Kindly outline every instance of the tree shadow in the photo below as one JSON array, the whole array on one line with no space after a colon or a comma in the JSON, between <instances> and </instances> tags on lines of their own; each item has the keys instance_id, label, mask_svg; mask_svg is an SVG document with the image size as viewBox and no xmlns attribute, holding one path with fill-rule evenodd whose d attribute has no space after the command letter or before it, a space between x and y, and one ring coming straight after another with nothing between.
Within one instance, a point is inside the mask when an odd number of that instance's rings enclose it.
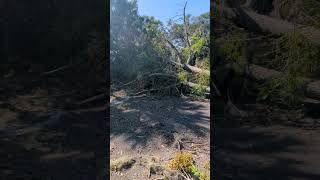
<instances>
[{"instance_id":1,"label":"tree shadow","mask_svg":"<svg viewBox=\"0 0 320 180\"><path fill-rule=\"evenodd\" d=\"M1 168L0 173L0 179L33 179L45 180L64 179L91 179L101 175L105 170L100 170L101 164L97 165L98 161L105 161L105 156L99 152L107 150L100 145L105 142L104 137L106 130L103 125L99 124L104 119L106 119L106 109L103 107L89 109L68 111L63 109L48 112L39 110L35 111L28 109L24 110L12 108L8 110L17 113L12 119L1 127L0 132L0 142L1 146L0 155ZM5 109L2 106L1 110Z\"/></svg>"},{"instance_id":2,"label":"tree shadow","mask_svg":"<svg viewBox=\"0 0 320 180\"><path fill-rule=\"evenodd\" d=\"M163 97L159 98L153 97L134 97L123 104L116 107L111 107L111 127L110 132L111 138L118 137L125 137L125 141L131 145L131 148L143 147L154 138L167 138L174 137L175 134L188 133L192 134L198 137L205 137L209 135L210 127L209 107L208 104L196 102L186 98L168 97Z\"/></svg>"},{"instance_id":3,"label":"tree shadow","mask_svg":"<svg viewBox=\"0 0 320 180\"><path fill-rule=\"evenodd\" d=\"M302 179L315 180L320 178L320 174L316 167L310 169L310 164L312 165L319 164L317 158L318 156L316 152L309 151L310 155L306 161L306 153L308 153L307 142L297 137L300 135L292 135L292 132L286 127L279 133L271 127L268 129L261 129L261 127L240 127L217 127L214 129L215 133L213 143L212 145L214 150L212 153L214 165L213 172L213 177L220 179L236 179L243 180L248 179L257 180L284 179L282 180Z\"/></svg>"}]
</instances>

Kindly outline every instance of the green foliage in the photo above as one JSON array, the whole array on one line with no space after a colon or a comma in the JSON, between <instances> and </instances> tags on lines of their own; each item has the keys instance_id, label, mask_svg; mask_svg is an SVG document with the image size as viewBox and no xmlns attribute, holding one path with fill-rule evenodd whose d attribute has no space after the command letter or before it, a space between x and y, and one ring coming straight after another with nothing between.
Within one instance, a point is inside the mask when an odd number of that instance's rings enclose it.
<instances>
[{"instance_id":1,"label":"green foliage","mask_svg":"<svg viewBox=\"0 0 320 180\"><path fill-rule=\"evenodd\" d=\"M178 81L181 83L186 83L188 80L187 73L185 71L181 70L178 74Z\"/></svg>"},{"instance_id":2,"label":"green foliage","mask_svg":"<svg viewBox=\"0 0 320 180\"><path fill-rule=\"evenodd\" d=\"M210 84L209 85L210 81L210 75L209 75L205 73L200 73L202 74L197 74L197 83L202 86L209 86Z\"/></svg>"},{"instance_id":3,"label":"green foliage","mask_svg":"<svg viewBox=\"0 0 320 180\"><path fill-rule=\"evenodd\" d=\"M279 14L281 18L287 19L296 23L305 25L312 26L319 28L320 26L320 2L316 0L275 0L276 10Z\"/></svg>"},{"instance_id":4,"label":"green foliage","mask_svg":"<svg viewBox=\"0 0 320 180\"><path fill-rule=\"evenodd\" d=\"M303 3L303 10L309 15L309 19L308 17L307 20L306 24L314 26L318 28L320 28L320 2L315 0L304 0Z\"/></svg>"},{"instance_id":5,"label":"green foliage","mask_svg":"<svg viewBox=\"0 0 320 180\"><path fill-rule=\"evenodd\" d=\"M194 52L196 56L200 56L204 51L205 53L208 45L207 44L207 43L206 39L200 37L194 36L191 37L192 44L191 48L193 52Z\"/></svg>"},{"instance_id":6,"label":"green foliage","mask_svg":"<svg viewBox=\"0 0 320 180\"><path fill-rule=\"evenodd\" d=\"M298 75L311 75L315 73L320 73L320 64L319 60L320 56L320 48L307 41L305 37L296 31L297 32L289 33L281 39L280 44L281 49L278 49L278 55L275 60L282 64L282 69L292 74L294 73Z\"/></svg>"},{"instance_id":7,"label":"green foliage","mask_svg":"<svg viewBox=\"0 0 320 180\"><path fill-rule=\"evenodd\" d=\"M193 51L195 53L196 65L201 65L203 69L209 69L209 31L210 19L209 12L196 17L187 16L187 20L189 25L189 32L191 43L191 47L187 46L185 39L184 24L174 22L173 20L169 21L168 26L164 27L162 23L153 17L143 16L138 15L137 7L137 1L111 0L110 35L110 53L111 79L115 81L127 82L137 78L139 74L147 74L155 72L164 73L175 71L179 82L184 83L190 80L199 82L200 86L192 89L195 94L202 95L205 90L203 86L207 86L209 81L209 77L203 75L197 76L178 70L167 61L169 60L176 61L177 55L174 49L167 44L169 40L182 56L181 63L185 63ZM171 86L163 81L157 86ZM176 81L170 83L176 83Z\"/></svg>"},{"instance_id":8,"label":"green foliage","mask_svg":"<svg viewBox=\"0 0 320 180\"><path fill-rule=\"evenodd\" d=\"M204 97L206 90L207 89L203 86L201 85L197 85L193 87L192 86L191 93L192 95L200 97Z\"/></svg>"},{"instance_id":9,"label":"green foliage","mask_svg":"<svg viewBox=\"0 0 320 180\"><path fill-rule=\"evenodd\" d=\"M143 16L139 16L137 10L137 2L135 1L112 0L111 5L110 32L111 36L110 53L111 78L120 81L130 81L137 77L138 72L149 72L155 69L160 69L160 60L165 57L168 51L161 42L158 37L160 33L161 22L152 17Z\"/></svg>"},{"instance_id":10,"label":"green foliage","mask_svg":"<svg viewBox=\"0 0 320 180\"><path fill-rule=\"evenodd\" d=\"M198 178L200 180L208 180L210 179L209 175L206 174L199 170L199 169L196 165L192 164L190 168L191 174L192 174Z\"/></svg>"},{"instance_id":11,"label":"green foliage","mask_svg":"<svg viewBox=\"0 0 320 180\"><path fill-rule=\"evenodd\" d=\"M304 97L304 91L305 85L306 85L304 80L298 77L288 74L287 74L275 77L270 80L262 87L258 96L258 100L266 100L273 103L277 103L281 104L286 105L293 108L298 106L301 102L301 101Z\"/></svg>"},{"instance_id":12,"label":"green foliage","mask_svg":"<svg viewBox=\"0 0 320 180\"><path fill-rule=\"evenodd\" d=\"M180 152L175 155L174 159L171 160L167 166L168 168L172 170L176 170L190 172L190 168L193 164L193 158L191 153L183 152L180 153Z\"/></svg>"},{"instance_id":13,"label":"green foliage","mask_svg":"<svg viewBox=\"0 0 320 180\"><path fill-rule=\"evenodd\" d=\"M319 47L316 46L307 41L305 37L299 33L299 29L295 29L295 31L291 33L286 34L285 36L281 37L277 44L276 51L276 56L271 65L284 73L283 75L275 77L268 81L261 89L258 99L283 104L293 108L298 106L301 102L304 97L305 83L302 77L309 76L313 76L319 74L320 70L320 61L319 63L320 54Z\"/></svg>"},{"instance_id":14,"label":"green foliage","mask_svg":"<svg viewBox=\"0 0 320 180\"><path fill-rule=\"evenodd\" d=\"M171 160L167 166L167 168L171 169L172 170L177 170L184 174L190 174L194 176L200 180L209 180L210 178L210 176L208 174L201 171L199 169L194 163L194 161L191 153L183 152L179 153L177 153L174 158L174 159Z\"/></svg>"},{"instance_id":15,"label":"green foliage","mask_svg":"<svg viewBox=\"0 0 320 180\"><path fill-rule=\"evenodd\" d=\"M187 60L190 55L191 50L189 49L191 48L186 47L184 49L183 47L181 51L182 59L183 57L182 63L186 63Z\"/></svg>"},{"instance_id":16,"label":"green foliage","mask_svg":"<svg viewBox=\"0 0 320 180\"><path fill-rule=\"evenodd\" d=\"M198 59L196 62L196 66L202 69L204 69L209 70L210 68L210 61L209 57L206 57L202 59Z\"/></svg>"},{"instance_id":17,"label":"green foliage","mask_svg":"<svg viewBox=\"0 0 320 180\"><path fill-rule=\"evenodd\" d=\"M221 53L229 60L231 60L239 64L244 64L246 60L245 55L245 45L246 47L245 41L242 40L246 38L245 37L242 33L235 33L230 37L222 42L221 49Z\"/></svg>"}]
</instances>

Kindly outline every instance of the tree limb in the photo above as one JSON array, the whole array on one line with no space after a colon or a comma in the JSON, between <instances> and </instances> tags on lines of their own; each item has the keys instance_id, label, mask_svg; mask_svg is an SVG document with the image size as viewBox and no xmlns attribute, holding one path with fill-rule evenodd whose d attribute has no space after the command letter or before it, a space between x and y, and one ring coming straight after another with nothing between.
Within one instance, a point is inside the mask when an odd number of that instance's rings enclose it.
<instances>
[{"instance_id":1,"label":"tree limb","mask_svg":"<svg viewBox=\"0 0 320 180\"><path fill-rule=\"evenodd\" d=\"M295 27L293 23L279 19L264 15L259 14L253 11L248 8L241 6L236 7L238 8L233 8L225 7L221 8L221 9L226 17L231 19L243 26L251 31L260 32L268 32L274 34L283 34L294 31ZM310 26L296 25L296 26L305 37L312 43L320 45L320 30ZM212 2L213 9L217 11L219 10L218 5Z\"/></svg>"},{"instance_id":2,"label":"tree limb","mask_svg":"<svg viewBox=\"0 0 320 180\"><path fill-rule=\"evenodd\" d=\"M210 71L198 68L197 67L186 64L184 64L178 63L174 61L169 61L172 63L175 65L176 65L183 68L185 70L189 72L196 73L203 73L207 75L210 75Z\"/></svg>"},{"instance_id":3,"label":"tree limb","mask_svg":"<svg viewBox=\"0 0 320 180\"><path fill-rule=\"evenodd\" d=\"M186 14L185 12L187 4L187 1L186 1L184 6L183 13L183 14L184 25L185 33L186 38L185 36L186 42L189 48L191 48L191 44L189 38L189 34L188 29L189 31L188 23L186 19Z\"/></svg>"}]
</instances>

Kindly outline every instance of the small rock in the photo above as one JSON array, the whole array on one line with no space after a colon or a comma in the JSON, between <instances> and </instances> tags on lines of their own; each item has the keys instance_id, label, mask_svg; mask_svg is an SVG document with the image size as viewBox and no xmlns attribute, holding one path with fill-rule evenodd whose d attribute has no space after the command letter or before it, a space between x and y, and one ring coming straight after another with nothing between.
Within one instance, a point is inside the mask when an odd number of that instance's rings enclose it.
<instances>
[{"instance_id":1,"label":"small rock","mask_svg":"<svg viewBox=\"0 0 320 180\"><path fill-rule=\"evenodd\" d=\"M157 122L153 122L155 123L151 123L150 127L153 128L161 128L165 126L163 123Z\"/></svg>"}]
</instances>

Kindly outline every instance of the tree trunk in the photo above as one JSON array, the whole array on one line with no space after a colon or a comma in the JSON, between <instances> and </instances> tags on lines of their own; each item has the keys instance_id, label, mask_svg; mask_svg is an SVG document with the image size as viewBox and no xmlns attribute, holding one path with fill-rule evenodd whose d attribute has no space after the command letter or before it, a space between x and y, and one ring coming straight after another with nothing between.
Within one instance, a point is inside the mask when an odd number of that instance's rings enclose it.
<instances>
[{"instance_id":1,"label":"tree trunk","mask_svg":"<svg viewBox=\"0 0 320 180\"><path fill-rule=\"evenodd\" d=\"M219 9L218 5L213 3L212 6L215 11L222 10L225 17L231 19L242 26L253 32L268 32L274 34L283 34L294 31L295 27L293 23L279 19L264 15L259 14L248 8L244 6L244 7L231 8L225 7ZM300 32L311 42L315 44L320 45L320 30L313 27L304 27L301 25L296 25Z\"/></svg>"},{"instance_id":2,"label":"tree trunk","mask_svg":"<svg viewBox=\"0 0 320 180\"><path fill-rule=\"evenodd\" d=\"M247 75L251 78L258 81L266 81L277 75L281 75L282 72L277 71L259 66L258 65L250 64L249 67L249 72L247 72ZM304 80L307 84L306 95L307 97L312 98L319 100L320 100L320 80L312 79L308 78L304 78Z\"/></svg>"}]
</instances>

